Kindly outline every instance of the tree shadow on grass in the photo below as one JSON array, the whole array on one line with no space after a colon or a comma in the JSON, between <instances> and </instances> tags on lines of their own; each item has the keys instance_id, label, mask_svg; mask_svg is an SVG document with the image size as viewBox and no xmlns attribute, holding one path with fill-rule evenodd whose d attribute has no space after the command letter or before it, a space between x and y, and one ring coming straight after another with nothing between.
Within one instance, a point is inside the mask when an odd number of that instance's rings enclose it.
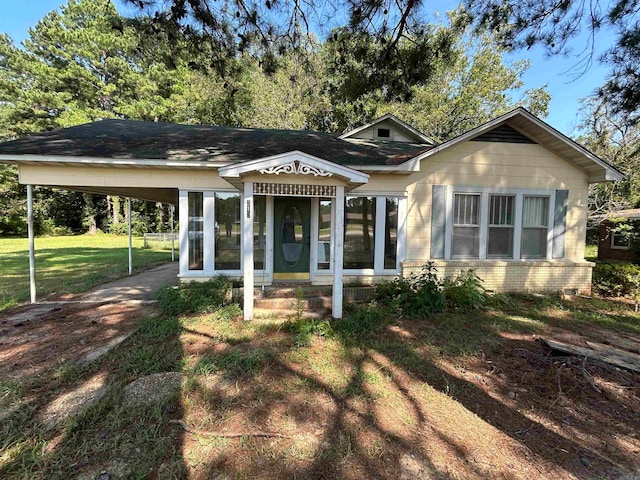
<instances>
[{"instance_id":1,"label":"tree shadow on grass","mask_svg":"<svg viewBox=\"0 0 640 480\"><path fill-rule=\"evenodd\" d=\"M37 378L26 378L22 405L7 418L3 419L0 429L4 454L0 466L0 477L43 478L96 478L104 471L112 478L183 478L186 473L181 448L184 432L171 426L168 420L183 415L179 393L165 400L138 405L128 405L123 402L123 388L134 380L148 374L181 370L183 362L182 348L179 340L180 322L177 318L144 317L130 338L100 359L85 365L77 364L66 364L63 369L41 373ZM73 392L95 379L99 379L104 396L69 418L61 411L61 421L46 420L49 411L47 407L66 394Z\"/></svg>"},{"instance_id":2,"label":"tree shadow on grass","mask_svg":"<svg viewBox=\"0 0 640 480\"><path fill-rule=\"evenodd\" d=\"M207 354L219 374L225 374L242 386L239 391L220 394L201 408L213 415L201 424L204 429L258 431L278 429L293 439L247 439L210 447L208 467L199 469L197 477L210 478L219 475L265 478L389 478L403 476L409 478L484 477L494 475L507 477L573 475L583 478L600 475L611 476L633 466L633 461L621 454L609 455L593 435L593 425L576 410L565 418L568 428L549 429L550 421L540 422L545 413L537 410L533 416L521 413L528 406L506 399L515 379L508 376L496 386L497 396L445 365L424 340L425 333L434 327L433 322L403 321L375 332L359 332L355 335L339 333L325 340L313 340L309 346L301 347L294 334L289 332L289 348L283 348L281 337L264 362L250 371L225 369L225 360L242 345L230 341L226 347ZM496 351L534 347L530 341L494 338ZM474 328L483 332L485 343L494 325L507 323L510 319L487 314L483 322ZM268 325L254 333L264 350L268 335L284 333L279 326ZM511 329L526 331L530 326L517 324ZM338 353L329 358L322 358L331 348ZM249 340L242 351L249 352L253 341ZM218 341L225 343L224 337L218 336Z\"/></svg>"}]
</instances>

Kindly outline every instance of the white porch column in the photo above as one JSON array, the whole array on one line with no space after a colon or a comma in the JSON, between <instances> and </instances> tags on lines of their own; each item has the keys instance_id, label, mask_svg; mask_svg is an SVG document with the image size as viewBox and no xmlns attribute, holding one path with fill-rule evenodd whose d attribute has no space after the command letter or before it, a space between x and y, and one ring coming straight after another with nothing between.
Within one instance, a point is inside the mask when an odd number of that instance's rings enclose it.
<instances>
[{"instance_id":1,"label":"white porch column","mask_svg":"<svg viewBox=\"0 0 640 480\"><path fill-rule=\"evenodd\" d=\"M332 316L337 319L342 318L343 296L343 258L344 236L344 186L336 186L335 211L335 218L334 241L335 248L333 269L334 273L332 307Z\"/></svg>"},{"instance_id":2,"label":"white porch column","mask_svg":"<svg viewBox=\"0 0 640 480\"><path fill-rule=\"evenodd\" d=\"M133 271L132 266L132 243L131 220L131 199L129 196L127 199L127 216L128 238L128 274L131 275Z\"/></svg>"},{"instance_id":3,"label":"white porch column","mask_svg":"<svg viewBox=\"0 0 640 480\"><path fill-rule=\"evenodd\" d=\"M244 204L241 208L242 228L242 246L244 282L244 305L243 303L244 320L251 320L253 315L254 291L254 248L253 221L254 211L253 182L246 182L244 185Z\"/></svg>"},{"instance_id":4,"label":"white porch column","mask_svg":"<svg viewBox=\"0 0 640 480\"><path fill-rule=\"evenodd\" d=\"M33 185L29 184L27 186L27 212L28 234L29 256L29 266L30 288L30 300L32 304L36 302L36 292L35 269L35 258L34 235L33 210Z\"/></svg>"},{"instance_id":5,"label":"white porch column","mask_svg":"<svg viewBox=\"0 0 640 480\"><path fill-rule=\"evenodd\" d=\"M180 275L183 276L187 274L189 269L189 249L188 226L188 219L189 215L188 206L188 191L180 190L179 193L179 245L180 253L179 255Z\"/></svg>"},{"instance_id":6,"label":"white porch column","mask_svg":"<svg viewBox=\"0 0 640 480\"><path fill-rule=\"evenodd\" d=\"M171 257L172 261L175 261L175 250L174 229L174 205L170 205L170 218L171 230L170 228L171 234Z\"/></svg>"}]
</instances>

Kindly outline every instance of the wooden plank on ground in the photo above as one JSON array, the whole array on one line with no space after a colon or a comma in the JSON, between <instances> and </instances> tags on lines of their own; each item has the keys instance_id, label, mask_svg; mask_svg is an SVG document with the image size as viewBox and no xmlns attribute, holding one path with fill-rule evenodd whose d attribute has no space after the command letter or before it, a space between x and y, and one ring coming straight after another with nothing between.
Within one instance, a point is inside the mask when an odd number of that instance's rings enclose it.
<instances>
[{"instance_id":1,"label":"wooden plank on ground","mask_svg":"<svg viewBox=\"0 0 640 480\"><path fill-rule=\"evenodd\" d=\"M573 355L595 359L602 362L636 372L640 373L640 356L632 353L621 350L606 345L589 342L586 343L590 346L595 344L596 348L589 348L572 345L548 339L542 338L541 340L548 345L551 349Z\"/></svg>"}]
</instances>

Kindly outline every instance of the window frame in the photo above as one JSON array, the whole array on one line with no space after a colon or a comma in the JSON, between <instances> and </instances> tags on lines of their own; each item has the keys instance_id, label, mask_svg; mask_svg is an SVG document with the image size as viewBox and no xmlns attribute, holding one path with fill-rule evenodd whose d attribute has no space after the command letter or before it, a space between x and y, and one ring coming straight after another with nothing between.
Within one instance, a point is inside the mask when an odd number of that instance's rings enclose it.
<instances>
[{"instance_id":1,"label":"window frame","mask_svg":"<svg viewBox=\"0 0 640 480\"><path fill-rule=\"evenodd\" d=\"M483 213L482 204L482 194L473 192L463 192L457 191L453 193L452 204L452 218L451 249L452 251L451 258L455 260L478 259L480 258L482 247L481 241L482 219L481 217ZM466 256L462 255L458 256L453 256L453 246L454 232L455 228L477 228L478 232L478 256ZM478 201L477 213L478 223L474 224L459 224L455 223L456 212L455 211L455 198L460 195L476 197Z\"/></svg>"},{"instance_id":2,"label":"window frame","mask_svg":"<svg viewBox=\"0 0 640 480\"><path fill-rule=\"evenodd\" d=\"M517 196L512 194L508 194L489 192L488 199L489 203L488 207L487 234L487 242L486 246L487 250L486 254L488 259L494 259L498 260L503 259L513 259L514 257L513 251L515 250L514 240L515 238L515 228L517 213L516 208ZM512 224L491 224L491 203L492 197L507 197L513 199L512 208ZM489 254L490 232L492 228L497 229L510 229L511 231L512 252L511 256L499 254Z\"/></svg>"},{"instance_id":3,"label":"window frame","mask_svg":"<svg viewBox=\"0 0 640 480\"><path fill-rule=\"evenodd\" d=\"M630 250L630 240L627 236L626 241L626 245L623 246L615 245L615 237L622 237L624 236L617 233L610 229L610 248L616 250Z\"/></svg>"},{"instance_id":4,"label":"window frame","mask_svg":"<svg viewBox=\"0 0 640 480\"><path fill-rule=\"evenodd\" d=\"M444 260L450 261L479 260L502 261L537 261L552 260L555 199L555 189L536 189L464 186L448 185L446 198L445 233L445 249ZM454 196L457 193L480 195L480 237L479 258L470 258L452 257L452 249ZM488 246L489 213L490 195L508 195L515 196L515 210L513 248L513 257L487 257ZM525 196L540 196L549 198L547 237L547 248L546 257L535 258L531 257L525 259L521 255L521 251L523 216L523 205Z\"/></svg>"},{"instance_id":5,"label":"window frame","mask_svg":"<svg viewBox=\"0 0 640 480\"><path fill-rule=\"evenodd\" d=\"M407 197L406 193L382 192L349 192L345 197L345 205L347 197L372 197L376 202L375 206L376 212L374 236L374 268L358 269L347 269L343 267L343 274L356 276L363 275L396 275L400 273L401 269L401 263L404 261L406 253L406 227ZM396 269L384 269L384 241L379 241L375 239L384 239L385 235L386 213L386 197L398 198L398 217L396 255ZM324 270L315 272L320 275L328 271Z\"/></svg>"}]
</instances>

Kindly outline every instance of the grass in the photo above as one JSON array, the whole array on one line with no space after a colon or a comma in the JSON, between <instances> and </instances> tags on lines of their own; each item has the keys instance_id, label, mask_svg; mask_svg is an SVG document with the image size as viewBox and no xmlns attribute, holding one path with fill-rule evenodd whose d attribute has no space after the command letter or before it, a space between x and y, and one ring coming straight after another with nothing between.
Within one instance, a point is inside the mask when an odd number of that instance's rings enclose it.
<instances>
[{"instance_id":1,"label":"grass","mask_svg":"<svg viewBox=\"0 0 640 480\"><path fill-rule=\"evenodd\" d=\"M578 299L565 301L553 297L509 295L489 309L462 312L451 309L423 320L396 317L375 305L347 307L348 317L341 321L308 319L236 321L237 305L213 312L143 317L132 337L103 358L81 368L62 365L36 381L0 381L0 399L18 410L0 424L0 478L94 478L104 469L113 477L144 478L394 478L409 476L399 464L406 457L422 462L424 475L450 478L607 476L613 461L617 468L640 468L635 453L638 404L615 405L610 394L598 396L588 384L568 384L569 365L557 374L553 366L530 365L521 354L537 355L535 336L571 332L595 338L615 332L640 337L640 316L611 301ZM98 372L108 375L106 397L79 417L52 431L43 430L37 420L38 411L52 398L75 387ZM146 374L180 370L185 378L179 398L144 408L125 408L122 403L122 387ZM180 419L199 430L223 432L280 432L291 439L245 437L235 439L199 437L187 434L170 420ZM580 418L571 417L571 435L557 435L555 430L579 407ZM559 381L571 395L559 402L556 394ZM580 458L590 459L589 471L582 470ZM622 390L632 392L638 385L631 380ZM518 434L531 428L533 435ZM577 381L585 382L578 370ZM464 457L471 451L473 462Z\"/></svg>"},{"instance_id":2,"label":"grass","mask_svg":"<svg viewBox=\"0 0 640 480\"><path fill-rule=\"evenodd\" d=\"M109 235L80 235L76 236L42 237L35 238L36 274L37 292L39 299L51 294L76 293L84 291L96 285L125 276L128 271L128 237ZM17 238L0 239L0 311L18 304L29 298L29 274L28 243L27 239ZM133 267L135 271L170 260L170 250L143 249L143 238L133 237Z\"/></svg>"}]
</instances>

